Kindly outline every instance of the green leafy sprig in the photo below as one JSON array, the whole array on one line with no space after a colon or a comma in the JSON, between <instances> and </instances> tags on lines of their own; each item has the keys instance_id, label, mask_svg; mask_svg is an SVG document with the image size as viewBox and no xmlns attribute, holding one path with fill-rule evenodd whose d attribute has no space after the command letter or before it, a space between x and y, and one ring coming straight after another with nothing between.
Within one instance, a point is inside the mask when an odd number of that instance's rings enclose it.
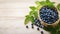
<instances>
[{"instance_id":1,"label":"green leafy sprig","mask_svg":"<svg viewBox=\"0 0 60 34\"><path fill-rule=\"evenodd\" d=\"M44 1L40 1L42 2L37 1L36 4L40 6L45 6L54 7L55 2L51 2L48 0Z\"/></svg>"},{"instance_id":2,"label":"green leafy sprig","mask_svg":"<svg viewBox=\"0 0 60 34\"><path fill-rule=\"evenodd\" d=\"M30 20L33 24L34 22L34 18L37 18L38 17L38 13L36 9L36 7L32 6L30 7L31 11L30 10L29 15L27 15L24 23L25 25L29 23Z\"/></svg>"}]
</instances>

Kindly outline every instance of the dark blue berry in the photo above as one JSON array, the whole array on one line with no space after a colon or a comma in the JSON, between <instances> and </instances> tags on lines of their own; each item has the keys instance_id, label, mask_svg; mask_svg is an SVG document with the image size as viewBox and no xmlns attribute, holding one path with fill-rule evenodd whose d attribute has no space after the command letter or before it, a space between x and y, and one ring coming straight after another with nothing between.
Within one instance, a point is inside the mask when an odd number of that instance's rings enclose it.
<instances>
[{"instance_id":1,"label":"dark blue berry","mask_svg":"<svg viewBox=\"0 0 60 34\"><path fill-rule=\"evenodd\" d=\"M37 28L38 31L41 29Z\"/></svg>"},{"instance_id":2,"label":"dark blue berry","mask_svg":"<svg viewBox=\"0 0 60 34\"><path fill-rule=\"evenodd\" d=\"M35 19L35 23L37 24L41 24L40 23L39 19Z\"/></svg>"},{"instance_id":3,"label":"dark blue berry","mask_svg":"<svg viewBox=\"0 0 60 34\"><path fill-rule=\"evenodd\" d=\"M40 25L40 28L44 28L44 26L42 25Z\"/></svg>"},{"instance_id":4,"label":"dark blue berry","mask_svg":"<svg viewBox=\"0 0 60 34\"><path fill-rule=\"evenodd\" d=\"M42 30L41 33L42 34L44 34Z\"/></svg>"},{"instance_id":5,"label":"dark blue berry","mask_svg":"<svg viewBox=\"0 0 60 34\"><path fill-rule=\"evenodd\" d=\"M28 26L25 27L28 28Z\"/></svg>"}]
</instances>

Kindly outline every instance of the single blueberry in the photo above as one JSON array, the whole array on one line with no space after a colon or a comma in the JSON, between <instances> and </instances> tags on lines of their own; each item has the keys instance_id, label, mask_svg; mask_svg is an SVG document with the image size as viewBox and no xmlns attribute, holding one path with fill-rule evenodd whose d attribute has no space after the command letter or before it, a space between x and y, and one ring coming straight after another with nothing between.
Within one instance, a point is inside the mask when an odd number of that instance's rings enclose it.
<instances>
[{"instance_id":1,"label":"single blueberry","mask_svg":"<svg viewBox=\"0 0 60 34\"><path fill-rule=\"evenodd\" d=\"M38 31L41 29L37 28Z\"/></svg>"},{"instance_id":2,"label":"single blueberry","mask_svg":"<svg viewBox=\"0 0 60 34\"><path fill-rule=\"evenodd\" d=\"M28 26L25 27L28 28Z\"/></svg>"},{"instance_id":3,"label":"single blueberry","mask_svg":"<svg viewBox=\"0 0 60 34\"><path fill-rule=\"evenodd\" d=\"M41 34L44 34L43 30L42 32L41 30Z\"/></svg>"}]
</instances>

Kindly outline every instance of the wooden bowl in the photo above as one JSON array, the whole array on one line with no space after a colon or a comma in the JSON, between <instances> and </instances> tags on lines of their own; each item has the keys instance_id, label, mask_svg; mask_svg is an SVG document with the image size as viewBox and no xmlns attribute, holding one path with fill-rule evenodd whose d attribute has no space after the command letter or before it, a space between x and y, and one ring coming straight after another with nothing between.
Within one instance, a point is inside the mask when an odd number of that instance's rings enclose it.
<instances>
[{"instance_id":1,"label":"wooden bowl","mask_svg":"<svg viewBox=\"0 0 60 34\"><path fill-rule=\"evenodd\" d=\"M57 10L58 13L58 18L59 18L55 23L49 24L43 21L42 20L39 16L40 16L40 11L39 10L43 7L45 6L41 6L38 11L38 17L41 22L41 24L47 27L49 25L50 25L54 27L55 26L59 23L60 19L59 16L60 18L59 14L60 16L59 11L55 8L57 7L54 7L52 8L56 10Z\"/></svg>"}]
</instances>

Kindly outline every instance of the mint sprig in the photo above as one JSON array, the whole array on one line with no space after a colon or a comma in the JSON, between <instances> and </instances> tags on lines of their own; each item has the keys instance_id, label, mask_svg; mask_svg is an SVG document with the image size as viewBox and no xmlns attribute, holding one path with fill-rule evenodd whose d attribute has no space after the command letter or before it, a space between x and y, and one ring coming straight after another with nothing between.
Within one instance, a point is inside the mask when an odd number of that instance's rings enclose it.
<instances>
[{"instance_id":1,"label":"mint sprig","mask_svg":"<svg viewBox=\"0 0 60 34\"><path fill-rule=\"evenodd\" d=\"M38 13L36 9L36 7L32 6L30 6L31 12L30 10L29 15L27 15L24 23L25 25L29 23L30 20L33 24L34 22L34 18L37 18L38 17Z\"/></svg>"},{"instance_id":2,"label":"mint sprig","mask_svg":"<svg viewBox=\"0 0 60 34\"><path fill-rule=\"evenodd\" d=\"M25 25L29 23L30 20L33 24L34 22L34 17L29 15L27 15L25 20L24 23Z\"/></svg>"},{"instance_id":3,"label":"mint sprig","mask_svg":"<svg viewBox=\"0 0 60 34\"><path fill-rule=\"evenodd\" d=\"M30 20L30 16L28 15L27 15L24 22L25 25L28 24L29 20Z\"/></svg>"},{"instance_id":4,"label":"mint sprig","mask_svg":"<svg viewBox=\"0 0 60 34\"><path fill-rule=\"evenodd\" d=\"M53 7L55 3L56 2L52 2L48 0L44 1L40 1L42 2L37 1L36 3L37 5L46 6Z\"/></svg>"},{"instance_id":5,"label":"mint sprig","mask_svg":"<svg viewBox=\"0 0 60 34\"><path fill-rule=\"evenodd\" d=\"M37 10L36 9L36 7L32 6L30 6L30 9L33 11Z\"/></svg>"}]
</instances>

